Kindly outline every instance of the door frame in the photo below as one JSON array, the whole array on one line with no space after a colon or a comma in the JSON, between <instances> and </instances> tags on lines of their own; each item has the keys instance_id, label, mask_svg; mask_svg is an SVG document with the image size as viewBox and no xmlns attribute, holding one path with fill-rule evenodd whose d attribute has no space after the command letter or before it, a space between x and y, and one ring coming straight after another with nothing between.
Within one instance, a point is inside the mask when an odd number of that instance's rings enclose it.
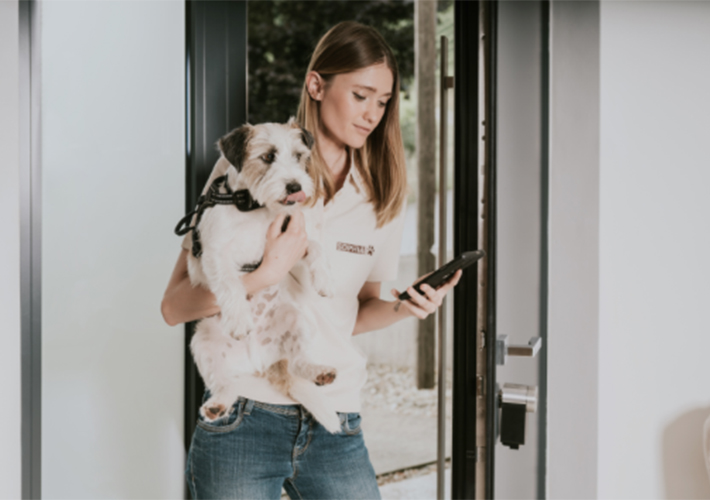
<instances>
[{"instance_id":1,"label":"door frame","mask_svg":"<svg viewBox=\"0 0 710 500\"><path fill-rule=\"evenodd\" d=\"M495 449L498 438L498 390L496 376L496 170L497 21L497 1L470 1L456 0L455 5L455 82L454 183L454 254L481 247L479 228L483 208L479 196L479 188L485 188L488 207L485 215L488 222L485 262L463 276L454 295L452 474L452 498L495 498ZM549 136L550 1L542 0L541 91L541 118L540 129L541 163L540 314L539 333L541 338L538 417L538 428L529 430L538 433L537 470L537 498L546 497L547 425L547 363L549 228ZM487 303L485 321L479 322L477 317L479 298ZM480 158L484 158L486 186L479 186ZM479 297L479 283L482 279L487 284L485 297ZM481 411L485 416L485 428L477 427L477 417ZM486 33L487 43L479 44L482 31ZM483 143L488 151L480 151Z\"/></svg>"},{"instance_id":2,"label":"door frame","mask_svg":"<svg viewBox=\"0 0 710 500\"><path fill-rule=\"evenodd\" d=\"M484 396L495 393L495 369L492 377L482 377L479 373L479 351L481 347L495 345L495 285L495 204L494 196L488 200L491 205L488 239L489 243L484 260L487 270L485 278L481 275L484 268L481 263L464 274L454 293L453 326L454 330L453 349L452 475L451 492L454 499L476 498L477 475L483 467L486 498L493 498L493 465L496 431L491 404L486 408L485 429L478 429L476 416L485 403ZM495 17L496 3L490 1L485 20L481 14L482 1L456 1L454 17L455 29L455 61L454 200L454 254L480 248L479 221L481 210L479 195L479 182L480 126L485 120L487 144L495 145L495 113L491 106L493 94L488 96L488 105L481 110L479 104L480 76L479 34L482 21L495 26L491 21ZM479 333L477 323L477 308L470 305L479 303L479 282L483 278L488 282L488 308L487 327ZM495 36L493 32L486 45L489 68L486 84L490 90L495 91L495 70L489 65L494 62ZM488 191L494 195L495 179L495 154L488 157ZM483 349L485 363L495 366L494 349ZM485 433L485 446L479 446L478 433ZM489 147L490 152L495 153L495 147Z\"/></svg>"},{"instance_id":3,"label":"door frame","mask_svg":"<svg viewBox=\"0 0 710 500\"><path fill-rule=\"evenodd\" d=\"M41 133L41 52L40 34L41 18L41 3L34 0L18 1L19 17L19 105L20 257L21 371L21 494L23 498L41 498L41 465L42 379L41 284L42 237L41 224L42 220L41 189L42 182Z\"/></svg>"},{"instance_id":4,"label":"door frame","mask_svg":"<svg viewBox=\"0 0 710 500\"><path fill-rule=\"evenodd\" d=\"M186 64L186 91L185 212L192 210L219 156L219 152L214 145L224 133L245 123L248 115L247 1L213 1L185 0L186 44L185 50ZM189 449L205 387L192 357L189 345L193 335L195 322L185 324L184 435L185 450Z\"/></svg>"}]
</instances>

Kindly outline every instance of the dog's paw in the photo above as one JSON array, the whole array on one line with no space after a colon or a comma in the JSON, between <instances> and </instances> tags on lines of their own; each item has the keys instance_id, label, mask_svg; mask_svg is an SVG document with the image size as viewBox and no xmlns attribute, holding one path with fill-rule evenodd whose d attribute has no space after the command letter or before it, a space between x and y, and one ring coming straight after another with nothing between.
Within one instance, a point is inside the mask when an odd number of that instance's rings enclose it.
<instances>
[{"instance_id":1,"label":"dog's paw","mask_svg":"<svg viewBox=\"0 0 710 500\"><path fill-rule=\"evenodd\" d=\"M250 334L253 329L253 323L249 322L252 323L248 325L244 324L238 325L230 331L230 336L234 339L239 341L244 339Z\"/></svg>"},{"instance_id":2,"label":"dog's paw","mask_svg":"<svg viewBox=\"0 0 710 500\"><path fill-rule=\"evenodd\" d=\"M216 402L211 399L206 402L199 408L199 412L202 417L205 421L212 422L224 416L227 412L229 408L223 404Z\"/></svg>"},{"instance_id":3,"label":"dog's paw","mask_svg":"<svg viewBox=\"0 0 710 500\"><path fill-rule=\"evenodd\" d=\"M331 384L335 379L338 371L334 368L328 367L324 367L323 371L320 372L316 377L314 381L317 386L322 386Z\"/></svg>"},{"instance_id":4,"label":"dog's paw","mask_svg":"<svg viewBox=\"0 0 710 500\"><path fill-rule=\"evenodd\" d=\"M254 328L254 323L250 311L246 310L241 314L231 315L223 313L221 318L223 331L228 333L234 340L244 340Z\"/></svg>"}]
</instances>

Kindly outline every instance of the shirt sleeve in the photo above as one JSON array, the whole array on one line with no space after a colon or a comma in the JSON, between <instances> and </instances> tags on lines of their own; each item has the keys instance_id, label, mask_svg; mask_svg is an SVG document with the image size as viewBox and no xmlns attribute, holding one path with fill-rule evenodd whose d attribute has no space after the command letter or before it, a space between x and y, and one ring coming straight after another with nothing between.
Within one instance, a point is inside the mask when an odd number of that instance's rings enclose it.
<instances>
[{"instance_id":1,"label":"shirt sleeve","mask_svg":"<svg viewBox=\"0 0 710 500\"><path fill-rule=\"evenodd\" d=\"M213 169L201 193L203 195L205 194L215 178L219 177L225 174L230 164L223 156L220 156ZM192 248L192 231L188 231L184 236L182 242L181 247L189 252ZM194 224L195 218L197 216L193 216L190 225Z\"/></svg>"},{"instance_id":2,"label":"shirt sleeve","mask_svg":"<svg viewBox=\"0 0 710 500\"><path fill-rule=\"evenodd\" d=\"M379 230L387 234L381 248L376 249L377 254L375 263L366 281L375 282L390 281L396 279L398 273L398 269L402 236L405 223L407 208L407 203L405 202L399 215Z\"/></svg>"}]
</instances>

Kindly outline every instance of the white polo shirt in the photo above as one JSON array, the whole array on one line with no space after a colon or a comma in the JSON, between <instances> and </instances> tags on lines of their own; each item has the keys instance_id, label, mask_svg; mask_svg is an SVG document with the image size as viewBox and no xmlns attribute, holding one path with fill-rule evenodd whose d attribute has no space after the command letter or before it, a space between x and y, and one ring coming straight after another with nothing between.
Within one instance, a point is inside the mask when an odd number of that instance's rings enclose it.
<instances>
[{"instance_id":1,"label":"white polo shirt","mask_svg":"<svg viewBox=\"0 0 710 500\"><path fill-rule=\"evenodd\" d=\"M376 228L376 216L372 204L366 201L366 190L359 172L353 165L349 170L343 186L325 207L321 198L313 208L304 208L308 236L321 244L331 269L335 294L333 298L314 296L312 307L318 322L318 328L314 335L312 357L314 362L337 368L337 377L332 384L317 389L329 398L335 410L342 412L360 412L360 390L367 380L366 358L351 340L359 307L357 297L365 282L379 282L393 280L397 275L406 203L397 217L381 228ZM237 392L244 397L272 404L298 404L294 400L273 388L266 379L254 375L237 379ZM229 164L220 156L208 181L207 186L217 177L224 174ZM182 246L189 251L191 247L191 233L187 233ZM294 280L290 273L285 279Z\"/></svg>"}]
</instances>

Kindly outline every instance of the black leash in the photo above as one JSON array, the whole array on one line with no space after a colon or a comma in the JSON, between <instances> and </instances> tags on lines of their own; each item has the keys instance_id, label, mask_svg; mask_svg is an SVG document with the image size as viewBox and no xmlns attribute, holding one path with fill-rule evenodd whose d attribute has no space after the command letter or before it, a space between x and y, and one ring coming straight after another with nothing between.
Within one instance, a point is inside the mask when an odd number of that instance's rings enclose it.
<instances>
[{"instance_id":1,"label":"black leash","mask_svg":"<svg viewBox=\"0 0 710 500\"><path fill-rule=\"evenodd\" d=\"M215 179L206 193L198 198L196 207L181 219L175 229L175 233L180 236L184 235L191 230L193 231L192 244L192 255L198 258L202 255L202 249L198 227L202 216L205 210L216 205L235 205L237 209L243 212L254 210L263 207L252 198L248 189L233 191L228 184L228 177L226 174ZM195 214L197 215L194 226L189 225L192 218ZM221 193L220 188L224 188L227 193Z\"/></svg>"}]
</instances>

